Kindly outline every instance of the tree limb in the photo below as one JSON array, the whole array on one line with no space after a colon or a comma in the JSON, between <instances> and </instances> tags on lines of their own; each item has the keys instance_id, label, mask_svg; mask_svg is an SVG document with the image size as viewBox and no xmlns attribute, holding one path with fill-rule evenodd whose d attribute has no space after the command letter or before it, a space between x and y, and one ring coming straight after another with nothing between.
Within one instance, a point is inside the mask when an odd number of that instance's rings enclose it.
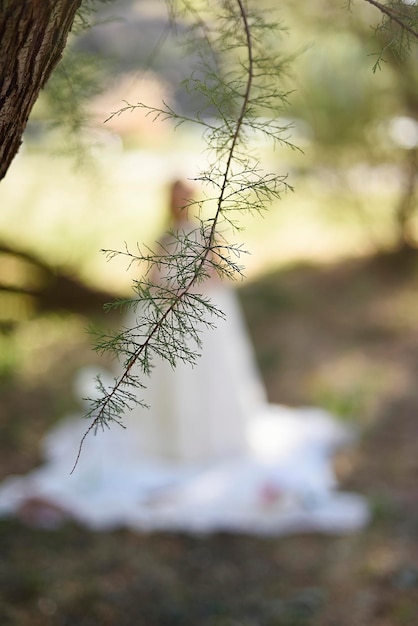
<instances>
[{"instance_id":1,"label":"tree limb","mask_svg":"<svg viewBox=\"0 0 418 626\"><path fill-rule=\"evenodd\" d=\"M377 0L364 0L376 8L385 15L391 20L399 25L403 29L416 39L418 40L418 31L413 28L406 23L405 22L406 16L394 10L383 4Z\"/></svg>"}]
</instances>

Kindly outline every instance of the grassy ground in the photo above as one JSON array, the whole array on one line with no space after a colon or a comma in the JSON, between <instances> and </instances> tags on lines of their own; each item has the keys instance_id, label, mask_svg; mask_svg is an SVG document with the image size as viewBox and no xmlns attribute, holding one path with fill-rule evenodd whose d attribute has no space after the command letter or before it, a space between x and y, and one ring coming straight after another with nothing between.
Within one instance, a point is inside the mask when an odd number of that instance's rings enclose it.
<instances>
[{"instance_id":1,"label":"grassy ground","mask_svg":"<svg viewBox=\"0 0 418 626\"><path fill-rule=\"evenodd\" d=\"M246 285L240 293L270 399L295 405L318 403L357 423L362 434L358 444L335 460L342 486L366 494L375 514L367 530L347 538L307 535L275 539L223 534L200 538L175 534L138 534L124 530L94 534L70 523L57 531L34 530L14 520L0 521L0 625L10 626L415 626L418 612L418 444L417 432L418 380L418 261L414 258L380 257L319 266L307 265L276 271ZM28 335L23 360L31 359L31 367L9 368L2 378L0 413L0 475L26 471L40 461L38 443L43 432L58 417L77 406L69 391L68 382L76 368L92 359L82 320L73 317L48 324L37 321Z\"/></svg>"}]
</instances>

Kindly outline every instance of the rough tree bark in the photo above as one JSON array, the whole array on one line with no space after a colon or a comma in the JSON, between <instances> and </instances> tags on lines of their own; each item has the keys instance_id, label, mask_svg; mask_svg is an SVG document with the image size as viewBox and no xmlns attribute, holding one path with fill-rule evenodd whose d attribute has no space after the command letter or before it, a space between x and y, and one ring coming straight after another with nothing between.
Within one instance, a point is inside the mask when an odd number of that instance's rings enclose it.
<instances>
[{"instance_id":1,"label":"rough tree bark","mask_svg":"<svg viewBox=\"0 0 418 626\"><path fill-rule=\"evenodd\" d=\"M61 57L78 8L83 0L0 0L0 180L2 180L19 148L30 113L41 89L45 84Z\"/></svg>"}]
</instances>

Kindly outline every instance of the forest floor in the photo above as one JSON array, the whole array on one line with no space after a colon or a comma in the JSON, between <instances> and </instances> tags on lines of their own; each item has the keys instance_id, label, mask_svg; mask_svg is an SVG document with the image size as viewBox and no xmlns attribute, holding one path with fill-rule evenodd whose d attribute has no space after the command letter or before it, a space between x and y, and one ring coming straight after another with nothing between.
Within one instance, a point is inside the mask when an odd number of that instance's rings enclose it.
<instances>
[{"instance_id":1,"label":"forest floor","mask_svg":"<svg viewBox=\"0 0 418 626\"><path fill-rule=\"evenodd\" d=\"M374 519L363 532L347 536L296 535L291 537L263 538L225 533L202 537L168 533L139 534L127 530L93 533L71 522L56 530L39 530L15 520L0 520L0 626L413 626L418 623L418 264L417 259L390 256L342 262L331 266L297 266L268 274L239 290L270 400L291 405L318 404L357 424L360 434L359 441L335 460L342 488L364 494L370 501ZM0 425L0 478L9 473L24 473L40 462L38 440L56 418L76 406L68 391L68 382L76 368L92 359L85 334L49 342L43 355L44 369L37 367L36 381L10 373L1 384Z\"/></svg>"}]
</instances>

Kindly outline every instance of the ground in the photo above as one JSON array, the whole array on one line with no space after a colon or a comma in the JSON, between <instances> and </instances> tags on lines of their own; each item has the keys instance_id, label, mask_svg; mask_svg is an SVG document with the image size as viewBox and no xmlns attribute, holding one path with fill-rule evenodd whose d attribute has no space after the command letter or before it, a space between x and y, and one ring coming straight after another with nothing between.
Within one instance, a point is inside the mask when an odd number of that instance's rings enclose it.
<instances>
[{"instance_id":1,"label":"ground","mask_svg":"<svg viewBox=\"0 0 418 626\"><path fill-rule=\"evenodd\" d=\"M415 626L418 622L418 384L418 262L414 255L389 255L322 266L298 266L269 273L239 290L270 400L294 405L318 403L357 425L359 440L335 460L342 487L362 493L369 499L374 516L368 528L357 534L341 537L327 537L310 534L281 538L262 538L224 534L202 537L173 534L139 534L124 530L95 534L70 523L55 531L32 528L16 520L0 520L0 624L6 626ZM47 343L35 378L8 370L1 383L0 428L0 475L24 472L40 462L39 438L54 420L77 405L68 391L68 381L78 366L92 359L83 330Z\"/></svg>"}]
</instances>

